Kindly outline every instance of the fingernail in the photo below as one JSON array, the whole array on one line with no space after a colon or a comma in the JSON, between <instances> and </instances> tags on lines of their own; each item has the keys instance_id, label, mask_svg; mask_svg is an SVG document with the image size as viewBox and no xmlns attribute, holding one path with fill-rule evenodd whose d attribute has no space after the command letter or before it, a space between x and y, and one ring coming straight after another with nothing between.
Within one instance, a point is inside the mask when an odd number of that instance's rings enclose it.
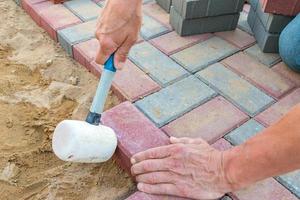
<instances>
[{"instance_id":1,"label":"fingernail","mask_svg":"<svg viewBox=\"0 0 300 200\"><path fill-rule=\"evenodd\" d=\"M133 158L130 159L131 163L131 164L135 164L136 162L137 161Z\"/></svg>"},{"instance_id":2,"label":"fingernail","mask_svg":"<svg viewBox=\"0 0 300 200\"><path fill-rule=\"evenodd\" d=\"M143 188L143 184L142 183L138 183L137 186L138 190L142 190Z\"/></svg>"},{"instance_id":3,"label":"fingernail","mask_svg":"<svg viewBox=\"0 0 300 200\"><path fill-rule=\"evenodd\" d=\"M175 137L170 137L170 141L177 141L179 139Z\"/></svg>"}]
</instances>

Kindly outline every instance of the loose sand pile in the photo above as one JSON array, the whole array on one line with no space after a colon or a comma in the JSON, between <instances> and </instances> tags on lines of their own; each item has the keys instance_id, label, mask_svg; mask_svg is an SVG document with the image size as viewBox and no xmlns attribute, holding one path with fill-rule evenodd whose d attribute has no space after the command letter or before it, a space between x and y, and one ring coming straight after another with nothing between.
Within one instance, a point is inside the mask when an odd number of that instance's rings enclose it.
<instances>
[{"instance_id":1,"label":"loose sand pile","mask_svg":"<svg viewBox=\"0 0 300 200\"><path fill-rule=\"evenodd\" d=\"M0 26L0 196L0 200L19 199L73 199L119 199L127 195L133 187L131 180L125 173L121 171L113 161L102 164L74 164L62 162L55 157L51 149L51 140L53 131L57 123L65 118L84 119L92 99L98 80L66 55L59 45L52 41L43 30L36 25L27 14L12 1L0 1L0 15L1 19ZM105 108L111 107L119 103L118 99L111 93Z\"/></svg>"}]
</instances>

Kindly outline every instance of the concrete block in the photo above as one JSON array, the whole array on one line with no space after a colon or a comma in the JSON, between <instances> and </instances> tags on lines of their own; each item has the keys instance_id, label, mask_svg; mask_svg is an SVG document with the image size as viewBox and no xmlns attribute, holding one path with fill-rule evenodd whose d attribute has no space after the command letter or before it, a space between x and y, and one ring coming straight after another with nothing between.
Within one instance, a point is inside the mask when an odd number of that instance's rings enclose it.
<instances>
[{"instance_id":1,"label":"concrete block","mask_svg":"<svg viewBox=\"0 0 300 200\"><path fill-rule=\"evenodd\" d=\"M147 42L143 42L138 44L134 45L129 54L129 58L139 67L154 80L159 83L163 87L164 87L177 81L187 76L188 76L188 72L178 64L170 58L148 43Z\"/></svg>"},{"instance_id":2,"label":"concrete block","mask_svg":"<svg viewBox=\"0 0 300 200\"><path fill-rule=\"evenodd\" d=\"M272 66L272 70L273 70L280 74L284 77L293 82L296 86L296 87L300 87L300 73L297 73L290 69L287 65L282 62L279 63L273 67Z\"/></svg>"},{"instance_id":3,"label":"concrete block","mask_svg":"<svg viewBox=\"0 0 300 200\"><path fill-rule=\"evenodd\" d=\"M275 53L266 53L262 52L262 51L257 44L249 48L244 51L244 52L252 57L253 57L260 62L265 65L269 67L271 67L281 61L279 54Z\"/></svg>"},{"instance_id":4,"label":"concrete block","mask_svg":"<svg viewBox=\"0 0 300 200\"><path fill-rule=\"evenodd\" d=\"M296 16L299 12L300 14L300 0L291 0L287 1L277 0L261 0L260 2L262 3L263 11L267 13L271 13L284 15L291 16Z\"/></svg>"},{"instance_id":5,"label":"concrete block","mask_svg":"<svg viewBox=\"0 0 300 200\"><path fill-rule=\"evenodd\" d=\"M23 0L22 2L21 0L22 7L31 17L40 27L41 25L41 19L40 15L43 10L47 9L55 4L49 1L39 0Z\"/></svg>"},{"instance_id":6,"label":"concrete block","mask_svg":"<svg viewBox=\"0 0 300 200\"><path fill-rule=\"evenodd\" d=\"M242 12L241 11L237 27L242 30L246 32L251 35L253 35L253 33L250 26L249 25L247 21L247 19L248 13ZM251 13L251 10L250 11Z\"/></svg>"},{"instance_id":7,"label":"concrete block","mask_svg":"<svg viewBox=\"0 0 300 200\"><path fill-rule=\"evenodd\" d=\"M235 146L239 145L243 143L247 140L263 130L264 130L264 126L259 123L253 119L251 119L228 134L224 136L226 137L223 137L233 145Z\"/></svg>"},{"instance_id":8,"label":"concrete block","mask_svg":"<svg viewBox=\"0 0 300 200\"><path fill-rule=\"evenodd\" d=\"M168 136L159 129L132 104L129 102L124 102L113 108L104 112L101 119L102 123L107 126L113 129L117 135L118 139L118 147L116 153L117 160L126 171L130 174L130 166L131 168L130 158L135 154L142 151L152 148L169 144L169 140Z\"/></svg>"},{"instance_id":9,"label":"concrete block","mask_svg":"<svg viewBox=\"0 0 300 200\"><path fill-rule=\"evenodd\" d=\"M259 122L266 126L269 126L273 124L277 121L281 119L292 107L299 103L300 103L300 88L298 88L288 95L281 99L266 110L257 116L256 117L255 119Z\"/></svg>"},{"instance_id":10,"label":"concrete block","mask_svg":"<svg viewBox=\"0 0 300 200\"><path fill-rule=\"evenodd\" d=\"M154 1L143 6L143 11L146 15L150 16L158 21L164 25L169 29L172 30L172 28L170 24L169 23L169 14L164 10L156 3Z\"/></svg>"},{"instance_id":11,"label":"concrete block","mask_svg":"<svg viewBox=\"0 0 300 200\"><path fill-rule=\"evenodd\" d=\"M292 82L282 76L266 66L257 61L253 58L241 52L223 60L222 63L230 68L239 74L253 84L275 98L278 99L292 90L296 86Z\"/></svg>"},{"instance_id":12,"label":"concrete block","mask_svg":"<svg viewBox=\"0 0 300 200\"><path fill-rule=\"evenodd\" d=\"M220 16L208 17L193 19L185 19L175 10L173 6L171 7L170 18L170 22L172 26L177 33L182 36L205 33L216 32L234 30L237 26L238 21L239 17L239 13L224 15Z\"/></svg>"},{"instance_id":13,"label":"concrete block","mask_svg":"<svg viewBox=\"0 0 300 200\"><path fill-rule=\"evenodd\" d=\"M256 10L259 3L259 0L249 0L251 7L252 8L255 10Z\"/></svg>"},{"instance_id":14,"label":"concrete block","mask_svg":"<svg viewBox=\"0 0 300 200\"><path fill-rule=\"evenodd\" d=\"M296 171L291 172L287 174L277 177L276 179L287 188L294 194L299 198L300 198L300 170L296 170Z\"/></svg>"},{"instance_id":15,"label":"concrete block","mask_svg":"<svg viewBox=\"0 0 300 200\"><path fill-rule=\"evenodd\" d=\"M216 0L173 0L172 5L174 8L183 19L195 19L199 18L217 16L229 14L238 13L243 10L244 0L222 0L224 1Z\"/></svg>"},{"instance_id":16,"label":"concrete block","mask_svg":"<svg viewBox=\"0 0 300 200\"><path fill-rule=\"evenodd\" d=\"M147 15L144 15L143 18L143 23L141 29L141 35L145 40L149 40L153 38L157 37L166 33L170 32L170 29L169 29L165 26L153 18Z\"/></svg>"},{"instance_id":17,"label":"concrete block","mask_svg":"<svg viewBox=\"0 0 300 200\"><path fill-rule=\"evenodd\" d=\"M274 99L264 93L236 74L219 63L216 63L201 71L196 74L200 79L209 85L223 95L227 99L251 116L254 116L262 111L275 101Z\"/></svg>"},{"instance_id":18,"label":"concrete block","mask_svg":"<svg viewBox=\"0 0 300 200\"><path fill-rule=\"evenodd\" d=\"M136 102L135 105L148 117L156 124L156 126L160 127L177 118L210 99L217 94L211 89L195 77L190 75L189 77L179 81L163 89L158 92L148 96L141 100Z\"/></svg>"},{"instance_id":19,"label":"concrete block","mask_svg":"<svg viewBox=\"0 0 300 200\"><path fill-rule=\"evenodd\" d=\"M161 8L163 8L168 14L170 12L170 8L172 4L172 0L156 0L157 4L161 6Z\"/></svg>"},{"instance_id":20,"label":"concrete block","mask_svg":"<svg viewBox=\"0 0 300 200\"><path fill-rule=\"evenodd\" d=\"M248 119L248 116L239 110L234 106L223 98L219 96L200 106L179 118L171 122L162 128L169 136L180 137L202 138L211 144L215 142L222 137L227 133L237 127Z\"/></svg>"},{"instance_id":21,"label":"concrete block","mask_svg":"<svg viewBox=\"0 0 300 200\"><path fill-rule=\"evenodd\" d=\"M57 32L59 42L64 49L66 50L69 55L73 57L73 53L72 46L81 42L83 42L93 38L95 36L96 24L96 20L91 20L93 21L90 21L75 25L71 27L68 27Z\"/></svg>"},{"instance_id":22,"label":"concrete block","mask_svg":"<svg viewBox=\"0 0 300 200\"><path fill-rule=\"evenodd\" d=\"M58 41L57 35L57 31L64 28L77 24L81 23L81 20L61 4L57 4L44 9L40 14L40 17L41 27L46 30L46 31L54 41Z\"/></svg>"},{"instance_id":23,"label":"concrete block","mask_svg":"<svg viewBox=\"0 0 300 200\"><path fill-rule=\"evenodd\" d=\"M179 63L185 68L189 71L193 73L198 71L212 64L217 62L222 59L231 55L238 51L238 48L230 44L224 40L220 38L216 37L212 37L212 38L181 51L172 55L171 57Z\"/></svg>"},{"instance_id":24,"label":"concrete block","mask_svg":"<svg viewBox=\"0 0 300 200\"><path fill-rule=\"evenodd\" d=\"M189 47L197 43L203 42L204 41L212 37L213 35L209 33L205 34L201 34L192 36L181 37L175 32L173 31L171 32L163 35L159 37L153 39L149 41L151 44L160 50L164 53L168 55L170 55Z\"/></svg>"},{"instance_id":25,"label":"concrete block","mask_svg":"<svg viewBox=\"0 0 300 200\"><path fill-rule=\"evenodd\" d=\"M95 19L100 15L102 8L99 6L94 2L90 0L73 0L71 1L66 1L64 4L64 5L83 21L88 21L94 19Z\"/></svg>"},{"instance_id":26,"label":"concrete block","mask_svg":"<svg viewBox=\"0 0 300 200\"><path fill-rule=\"evenodd\" d=\"M251 30L253 29L256 19L256 13L253 8L252 6L248 14L247 19L248 25L250 26Z\"/></svg>"}]
</instances>

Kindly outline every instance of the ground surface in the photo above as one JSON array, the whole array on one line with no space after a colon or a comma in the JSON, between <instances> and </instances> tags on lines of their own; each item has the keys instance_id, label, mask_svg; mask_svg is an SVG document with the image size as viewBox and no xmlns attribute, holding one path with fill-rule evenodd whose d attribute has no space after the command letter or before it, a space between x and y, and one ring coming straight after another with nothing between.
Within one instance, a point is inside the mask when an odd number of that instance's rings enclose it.
<instances>
[{"instance_id":1,"label":"ground surface","mask_svg":"<svg viewBox=\"0 0 300 200\"><path fill-rule=\"evenodd\" d=\"M6 1L0 0L0 15L1 19L0 28L0 130L0 195L2 200L18 199L117 199L127 194L132 185L130 180L125 173L121 171L113 161L102 164L73 164L62 162L53 155L51 148L51 135L56 124L64 118L83 118L86 112L97 83L97 79L74 61L34 23L28 15L12 1ZM119 103L118 99L110 94L106 108L111 107Z\"/></svg>"}]
</instances>

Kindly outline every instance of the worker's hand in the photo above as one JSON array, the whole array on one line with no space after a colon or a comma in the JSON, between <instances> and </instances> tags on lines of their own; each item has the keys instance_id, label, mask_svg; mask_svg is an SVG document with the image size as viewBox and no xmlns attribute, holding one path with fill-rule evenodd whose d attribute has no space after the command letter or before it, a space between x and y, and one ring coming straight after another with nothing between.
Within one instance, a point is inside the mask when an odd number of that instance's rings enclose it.
<instances>
[{"instance_id":1,"label":"worker's hand","mask_svg":"<svg viewBox=\"0 0 300 200\"><path fill-rule=\"evenodd\" d=\"M138 153L131 158L131 161L133 165L131 169L133 175L135 175L138 183L138 189L143 192L153 194L170 195L196 199L215 199L221 197L227 192L231 191L231 185L225 176L223 162L223 153L213 148L202 139L176 138L171 138L171 145L150 149L144 152Z\"/></svg>"},{"instance_id":2,"label":"worker's hand","mask_svg":"<svg viewBox=\"0 0 300 200\"><path fill-rule=\"evenodd\" d=\"M130 48L134 45L138 38L139 32L141 25L141 7L142 3L141 0L108 0L103 11L101 16L98 21L96 33L96 38L99 40L100 48L96 56L96 62L103 65L110 55L115 52L115 58L114 60L116 68L121 69L126 61Z\"/></svg>"}]
</instances>

